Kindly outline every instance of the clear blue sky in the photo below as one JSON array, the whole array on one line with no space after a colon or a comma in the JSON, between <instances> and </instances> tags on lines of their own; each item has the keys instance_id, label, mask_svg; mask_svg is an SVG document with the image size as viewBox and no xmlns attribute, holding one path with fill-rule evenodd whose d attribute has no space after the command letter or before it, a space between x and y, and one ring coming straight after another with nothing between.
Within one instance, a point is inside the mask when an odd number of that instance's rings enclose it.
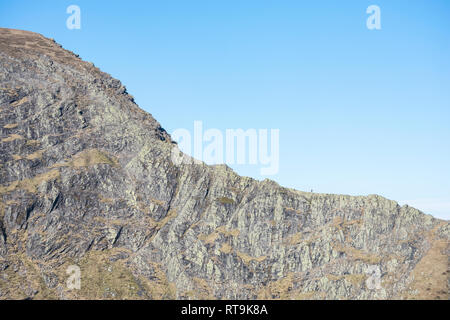
<instances>
[{"instance_id":1,"label":"clear blue sky","mask_svg":"<svg viewBox=\"0 0 450 320\"><path fill-rule=\"evenodd\" d=\"M151 113L170 132L177 128L192 129L194 120L202 120L205 128L269 128L280 128L280 171L270 178L285 186L309 191L358 195L377 194L411 205L439 217L450 219L450 6L449 0L421 1L363 1L194 1L10 1L0 0L0 26L34 31L50 37L122 81L141 107ZM373 3L381 8L381 30L367 30L366 25L366 8ZM71 3L81 7L81 30L66 29L67 8ZM235 167L238 173L261 179L258 167Z\"/></svg>"}]
</instances>

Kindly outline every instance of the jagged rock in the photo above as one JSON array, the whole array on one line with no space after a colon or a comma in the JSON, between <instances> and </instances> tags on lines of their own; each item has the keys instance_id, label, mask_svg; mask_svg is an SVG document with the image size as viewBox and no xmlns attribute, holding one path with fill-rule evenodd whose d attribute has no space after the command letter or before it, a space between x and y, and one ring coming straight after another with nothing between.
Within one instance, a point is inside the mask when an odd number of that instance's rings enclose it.
<instances>
[{"instance_id":1,"label":"jagged rock","mask_svg":"<svg viewBox=\"0 0 450 320\"><path fill-rule=\"evenodd\" d=\"M242 299L264 298L303 299L337 299L448 298L449 223L376 195L366 197L310 193L287 189L269 180L259 181L239 176L226 166L208 166L202 163L176 165L171 160L171 152L175 146L170 137L153 117L139 108L120 82L40 34L0 28L0 299L42 298L161 299L217 298ZM71 288L67 285L69 265L80 267L81 290Z\"/></svg>"}]
</instances>

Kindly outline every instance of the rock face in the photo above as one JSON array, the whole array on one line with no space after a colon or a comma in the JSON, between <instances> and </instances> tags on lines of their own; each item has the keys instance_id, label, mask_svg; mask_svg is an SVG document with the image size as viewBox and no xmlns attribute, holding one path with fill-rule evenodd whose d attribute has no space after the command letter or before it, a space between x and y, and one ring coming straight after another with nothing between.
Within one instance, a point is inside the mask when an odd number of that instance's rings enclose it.
<instances>
[{"instance_id":1,"label":"rock face","mask_svg":"<svg viewBox=\"0 0 450 320\"><path fill-rule=\"evenodd\" d=\"M364 197L309 193L283 188L271 180L259 181L239 176L226 166L208 166L204 164L175 164L171 157L175 144L154 118L139 108L121 83L40 34L0 28L0 299L127 299L223 299L373 299L414 298L448 299L449 270L448 265L450 229L449 222L436 219L417 210L375 195ZM72 276L69 266L80 267L81 286L79 290L67 285Z\"/></svg>"}]
</instances>

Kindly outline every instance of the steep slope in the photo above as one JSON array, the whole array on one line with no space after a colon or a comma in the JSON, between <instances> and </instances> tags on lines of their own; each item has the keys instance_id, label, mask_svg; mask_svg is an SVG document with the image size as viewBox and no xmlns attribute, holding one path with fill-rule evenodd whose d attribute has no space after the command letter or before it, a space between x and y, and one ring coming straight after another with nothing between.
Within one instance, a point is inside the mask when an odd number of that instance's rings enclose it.
<instances>
[{"instance_id":1,"label":"steep slope","mask_svg":"<svg viewBox=\"0 0 450 320\"><path fill-rule=\"evenodd\" d=\"M153 117L139 108L121 83L40 34L0 28L0 299L120 298L164 299L213 298L251 299L257 298L312 299L448 298L449 223L375 195L364 197L307 193L284 188L269 179L262 182L239 176L225 166L208 166L204 164L174 164L170 157L176 145ZM79 266L81 271L81 290L69 289L67 268L72 265Z\"/></svg>"}]
</instances>

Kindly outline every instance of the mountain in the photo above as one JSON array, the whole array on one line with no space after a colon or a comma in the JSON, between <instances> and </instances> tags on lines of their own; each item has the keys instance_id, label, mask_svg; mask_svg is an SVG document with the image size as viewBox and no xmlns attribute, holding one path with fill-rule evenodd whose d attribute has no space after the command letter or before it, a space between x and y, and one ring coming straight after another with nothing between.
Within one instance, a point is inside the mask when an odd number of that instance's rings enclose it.
<instances>
[{"instance_id":1,"label":"mountain","mask_svg":"<svg viewBox=\"0 0 450 320\"><path fill-rule=\"evenodd\" d=\"M376 299L448 299L450 223L376 195L354 196L309 193L285 188L270 180L258 181L238 175L225 165L209 166L203 163L177 164L172 161L172 152L177 145L152 116L139 108L120 82L41 34L0 28L0 299ZM78 269L82 286L78 289L70 285Z\"/></svg>"}]
</instances>

